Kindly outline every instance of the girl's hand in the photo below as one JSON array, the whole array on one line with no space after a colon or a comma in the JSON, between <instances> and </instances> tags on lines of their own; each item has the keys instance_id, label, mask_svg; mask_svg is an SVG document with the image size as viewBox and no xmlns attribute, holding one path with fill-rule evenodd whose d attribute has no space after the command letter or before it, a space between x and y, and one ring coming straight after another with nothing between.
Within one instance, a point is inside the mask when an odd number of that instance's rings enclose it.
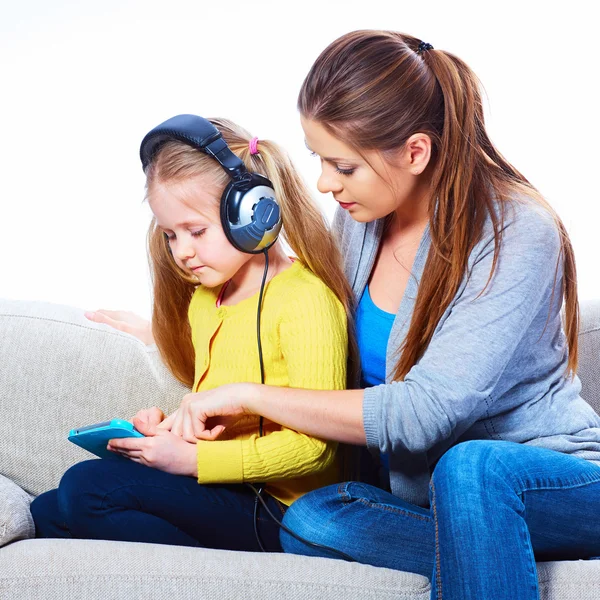
<instances>
[{"instance_id":1,"label":"girl's hand","mask_svg":"<svg viewBox=\"0 0 600 600\"><path fill-rule=\"evenodd\" d=\"M112 311L100 309L94 312L85 312L84 315L89 320L99 323L104 323L118 330L135 336L147 345L155 343L153 336L150 322L130 311Z\"/></svg>"},{"instance_id":2,"label":"girl's hand","mask_svg":"<svg viewBox=\"0 0 600 600\"><path fill-rule=\"evenodd\" d=\"M256 392L255 384L245 383L238 383L224 385L204 392L192 393L185 395L178 410L159 424L157 430L165 429L189 442L194 442L198 440L215 440L222 434L226 427L220 418L220 423L211 429L207 429L207 420L212 417L231 417L227 421L244 414L254 414L249 405Z\"/></svg>"},{"instance_id":3,"label":"girl's hand","mask_svg":"<svg viewBox=\"0 0 600 600\"><path fill-rule=\"evenodd\" d=\"M196 445L188 442L166 430L156 430L156 434L143 438L118 438L109 440L107 448L135 462L173 474L197 477L197 462Z\"/></svg>"}]
</instances>

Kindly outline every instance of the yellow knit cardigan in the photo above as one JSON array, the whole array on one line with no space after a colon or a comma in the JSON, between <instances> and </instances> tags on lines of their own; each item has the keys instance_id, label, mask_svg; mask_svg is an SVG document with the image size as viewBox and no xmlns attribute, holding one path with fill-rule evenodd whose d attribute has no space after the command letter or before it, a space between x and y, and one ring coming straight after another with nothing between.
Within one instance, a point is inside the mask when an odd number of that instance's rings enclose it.
<instances>
[{"instance_id":1,"label":"yellow knit cardigan","mask_svg":"<svg viewBox=\"0 0 600 600\"><path fill-rule=\"evenodd\" d=\"M292 265L272 279L265 288L261 318L261 337L266 385L313 389L344 389L346 382L347 340L347 319L343 306L330 289L297 259ZM337 444L306 435L264 419L263 437L259 437L259 416L249 415L240 418L228 427L218 440L197 442L198 482L202 484L256 482L267 482L266 491L288 506L307 491L338 481ZM195 352L195 370L194 391L208 390L227 383L261 381L257 342L256 319L258 294L235 305L217 305L222 286L210 289L200 285L193 294L188 312Z\"/></svg>"}]
</instances>

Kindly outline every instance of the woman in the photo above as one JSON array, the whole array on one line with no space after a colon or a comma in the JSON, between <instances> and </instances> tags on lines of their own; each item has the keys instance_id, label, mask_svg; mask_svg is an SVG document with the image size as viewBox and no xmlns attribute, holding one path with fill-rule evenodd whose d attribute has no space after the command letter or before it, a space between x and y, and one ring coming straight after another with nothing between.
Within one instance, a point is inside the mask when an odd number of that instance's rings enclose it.
<instances>
[{"instance_id":1,"label":"woman","mask_svg":"<svg viewBox=\"0 0 600 600\"><path fill-rule=\"evenodd\" d=\"M371 564L424 574L432 579L432 598L537 599L536 560L587 558L600 552L600 528L595 517L600 507L600 419L580 395L577 367L578 304L573 250L561 220L528 181L496 151L485 130L481 99L476 78L461 59L408 35L384 31L357 31L338 38L320 55L303 84L298 101L307 144L321 159L320 192L331 192L340 205L333 224L345 259L345 271L357 299L356 326L362 372L360 389L340 391L308 391L240 383L186 396L179 410L167 420L172 432L180 435L192 428L197 439L214 439L219 431L205 428L209 416L254 413L316 437L369 447L381 456L390 491L355 482L326 487L302 496L287 512L283 524L303 538ZM284 532L281 538L285 551L336 557L335 553L307 545ZM564 332L560 311L565 302Z\"/></svg>"}]
</instances>

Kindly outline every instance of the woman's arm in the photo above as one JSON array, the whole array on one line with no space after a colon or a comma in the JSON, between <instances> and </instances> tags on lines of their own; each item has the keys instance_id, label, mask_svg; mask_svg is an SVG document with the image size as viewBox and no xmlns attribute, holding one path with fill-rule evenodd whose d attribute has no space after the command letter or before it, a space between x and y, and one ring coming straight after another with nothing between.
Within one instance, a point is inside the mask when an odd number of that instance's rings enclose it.
<instances>
[{"instance_id":1,"label":"woman's arm","mask_svg":"<svg viewBox=\"0 0 600 600\"><path fill-rule=\"evenodd\" d=\"M239 395L241 405L249 412L262 415L273 421L316 437L357 445L366 445L362 411L364 390L336 390L330 391L287 388L249 384L247 390L222 391L228 395ZM199 401L205 411L214 398L207 402Z\"/></svg>"},{"instance_id":2,"label":"woman's arm","mask_svg":"<svg viewBox=\"0 0 600 600\"><path fill-rule=\"evenodd\" d=\"M234 417L246 414L256 414L295 430L320 438L357 445L365 445L366 439L363 423L363 398L364 390L313 390L279 387L248 383L225 384L208 391L186 394L178 410L157 426L170 430L177 417L187 422L195 438L199 440L216 440L223 431L221 426L206 430L206 420L214 416Z\"/></svg>"}]
</instances>

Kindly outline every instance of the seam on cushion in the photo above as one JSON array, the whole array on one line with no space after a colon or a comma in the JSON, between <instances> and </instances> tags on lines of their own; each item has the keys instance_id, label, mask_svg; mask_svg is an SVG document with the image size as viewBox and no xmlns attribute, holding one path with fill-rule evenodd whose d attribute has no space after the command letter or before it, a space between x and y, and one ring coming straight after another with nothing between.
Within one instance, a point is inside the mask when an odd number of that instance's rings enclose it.
<instances>
[{"instance_id":1,"label":"seam on cushion","mask_svg":"<svg viewBox=\"0 0 600 600\"><path fill-rule=\"evenodd\" d=\"M590 329L581 330L579 333L579 336L589 333L597 332L600 331L600 326L594 326Z\"/></svg>"},{"instance_id":2,"label":"seam on cushion","mask_svg":"<svg viewBox=\"0 0 600 600\"><path fill-rule=\"evenodd\" d=\"M27 315L17 315L2 313L0 313L0 317L7 317L29 319L38 320L57 323L85 329L89 331L99 332L100 334L114 335L123 339L133 342L137 344L141 344L145 347L144 343L133 336L117 330L111 331L76 323L66 320L54 319L46 317L39 317Z\"/></svg>"},{"instance_id":3,"label":"seam on cushion","mask_svg":"<svg viewBox=\"0 0 600 600\"><path fill-rule=\"evenodd\" d=\"M225 577L202 577L190 575L157 576L147 575L124 575L118 573L110 575L78 576L48 576L50 575L16 577L0 579L0 589L7 588L13 584L9 582L21 583L25 581L35 582L39 585L47 585L49 581L62 582L95 581L101 581L118 579L146 583L154 581L178 581L176 580L199 582L221 582L243 581L239 576ZM294 587L302 589L308 586L319 589L340 591L340 589L355 590L361 590L361 598L366 593L378 599L382 591L397 594L396 582L390 582L390 586L372 586L370 590L364 590L360 584L355 585L341 584L329 584L306 582L292 582L284 580L276 581L266 581L262 579L251 580L245 578L243 583L288 589ZM425 590L430 586L428 580L426 584L405 583L407 594ZM393 585L395 589L390 589Z\"/></svg>"}]
</instances>

